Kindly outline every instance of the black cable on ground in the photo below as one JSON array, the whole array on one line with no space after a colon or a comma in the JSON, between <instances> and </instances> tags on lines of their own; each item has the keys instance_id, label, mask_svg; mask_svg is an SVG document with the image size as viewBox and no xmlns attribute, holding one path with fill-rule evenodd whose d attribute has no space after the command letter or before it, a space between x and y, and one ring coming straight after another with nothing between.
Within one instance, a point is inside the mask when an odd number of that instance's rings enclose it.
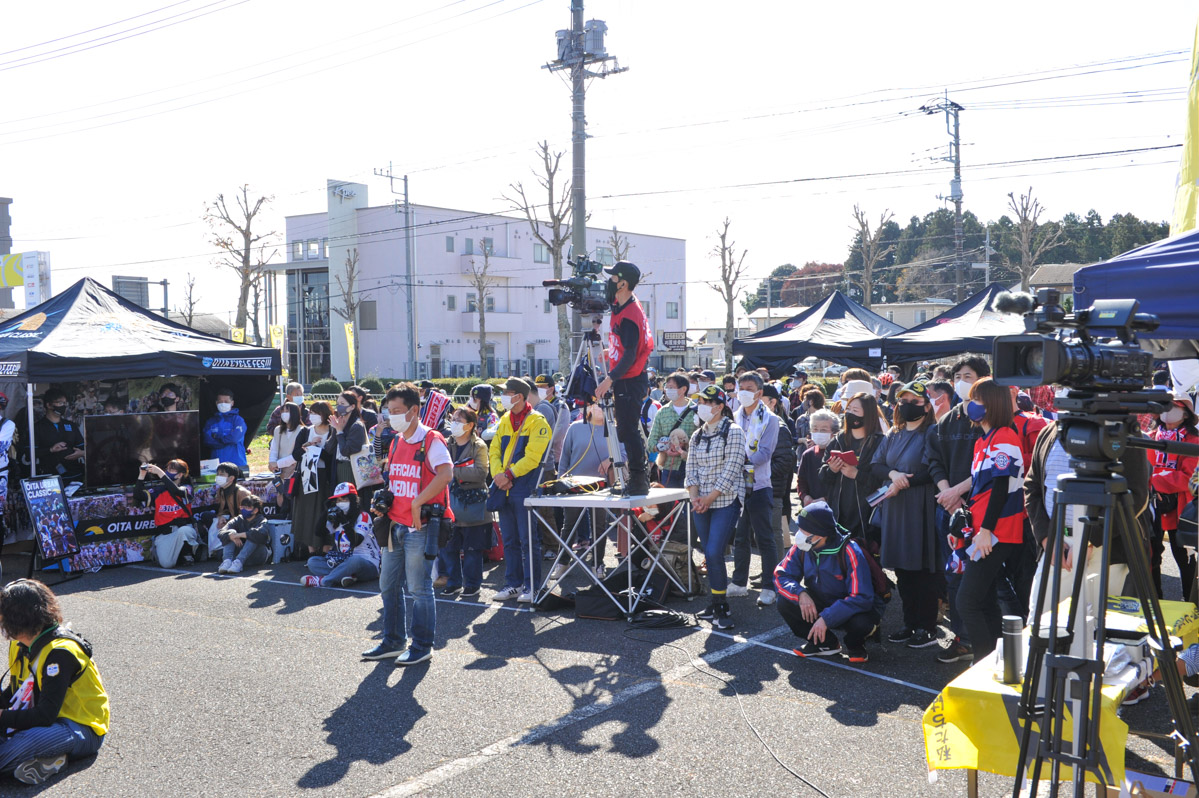
<instances>
[{"instance_id":1,"label":"black cable on ground","mask_svg":"<svg viewBox=\"0 0 1199 798\"><path fill-rule=\"evenodd\" d=\"M631 635L627 628L622 632L627 639L652 645L665 645L678 650L686 655L689 663L696 671L724 683L736 696L743 720L762 746L778 764L795 778L824 798L831 798L824 791L806 779L782 760L768 744L748 717L740 693L730 680L714 672L700 667L690 652L680 645L671 642L651 640ZM650 623L638 624L634 622L638 616L655 613L654 618L665 617L660 611L652 610L637 614L630 622L632 628L656 629L669 628L678 628L676 623L657 625ZM684 621L687 617L677 612L667 610L666 612ZM698 625L693 623L685 625Z\"/></svg>"}]
</instances>

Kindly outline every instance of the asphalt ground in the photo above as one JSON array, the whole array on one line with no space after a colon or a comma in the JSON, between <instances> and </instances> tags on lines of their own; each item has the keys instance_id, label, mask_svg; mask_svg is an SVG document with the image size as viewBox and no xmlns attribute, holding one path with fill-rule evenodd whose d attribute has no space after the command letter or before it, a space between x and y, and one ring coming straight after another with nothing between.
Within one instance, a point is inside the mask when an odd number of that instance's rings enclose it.
<instances>
[{"instance_id":1,"label":"asphalt ground","mask_svg":"<svg viewBox=\"0 0 1199 798\"><path fill-rule=\"evenodd\" d=\"M234 577L220 577L197 568L166 571L141 565L110 569L55 586L68 620L91 641L112 703L112 730L97 758L71 763L61 776L37 789L0 776L2 796L321 796L492 795L549 796L818 795L781 766L774 756L829 795L965 795L965 773L943 772L929 784L920 717L936 692L966 666L935 663L935 649L913 650L891 644L872 645L869 664L799 659L790 653L794 641L774 608L757 609L755 595L732 600L736 629L725 635L704 627L652 631L490 602L503 566L489 563L481 600L438 600L436 651L431 663L403 670L358 658L380 630L380 605L373 582L349 590L301 588L302 565L287 563ZM1123 711L1133 728L1168 731L1168 709L1159 687L1147 701ZM1170 773L1173 757L1161 745L1133 738L1129 765L1145 771ZM1010 780L981 774L983 795L1010 795ZM5 580L24 572L24 557L4 556ZM898 598L884 618L884 634L899 626ZM672 607L691 614L707 602L672 601ZM1177 579L1167 579L1167 596L1178 593Z\"/></svg>"}]
</instances>

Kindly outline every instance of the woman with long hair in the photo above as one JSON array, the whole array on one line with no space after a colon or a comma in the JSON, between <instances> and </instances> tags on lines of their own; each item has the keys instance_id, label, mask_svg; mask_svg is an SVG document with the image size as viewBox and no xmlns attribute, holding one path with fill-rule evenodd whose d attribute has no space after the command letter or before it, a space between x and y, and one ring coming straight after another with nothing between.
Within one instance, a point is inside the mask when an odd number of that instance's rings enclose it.
<instances>
[{"instance_id":1,"label":"woman with long hair","mask_svg":"<svg viewBox=\"0 0 1199 798\"><path fill-rule=\"evenodd\" d=\"M292 515L292 528L295 556L306 558L316 554L325 530L327 511L327 500L337 482L334 473L335 453L337 449L337 431L330 421L333 411L327 401L315 401L309 408L309 426L301 430L296 439L292 453L298 464L296 475L292 489L293 508Z\"/></svg>"},{"instance_id":2,"label":"woman with long hair","mask_svg":"<svg viewBox=\"0 0 1199 798\"><path fill-rule=\"evenodd\" d=\"M328 421L336 433L336 446L334 482L339 483L347 482L355 483L354 473L350 461L351 457L358 454L367 444L367 430L362 418L359 395L354 390L346 390L338 396L334 413Z\"/></svg>"},{"instance_id":3,"label":"woman with long hair","mask_svg":"<svg viewBox=\"0 0 1199 798\"><path fill-rule=\"evenodd\" d=\"M870 493L880 485L872 470L872 462L883 439L879 410L873 394L861 391L854 394L846 404L843 429L828 446L819 475L825 487L825 497L839 522L864 544L878 544L877 536L870 532L871 509L866 500Z\"/></svg>"}]
</instances>

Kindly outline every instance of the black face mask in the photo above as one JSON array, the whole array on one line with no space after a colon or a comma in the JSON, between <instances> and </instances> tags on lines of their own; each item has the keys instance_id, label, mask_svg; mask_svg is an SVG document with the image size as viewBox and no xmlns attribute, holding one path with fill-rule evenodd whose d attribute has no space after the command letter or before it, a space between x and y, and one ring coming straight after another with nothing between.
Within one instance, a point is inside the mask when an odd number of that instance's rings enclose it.
<instances>
[{"instance_id":1,"label":"black face mask","mask_svg":"<svg viewBox=\"0 0 1199 798\"><path fill-rule=\"evenodd\" d=\"M605 284L605 299L610 304L614 304L616 301L616 295L618 288L617 282L609 279Z\"/></svg>"},{"instance_id":2,"label":"black face mask","mask_svg":"<svg viewBox=\"0 0 1199 798\"><path fill-rule=\"evenodd\" d=\"M847 412L845 415L846 426L851 429L863 428L865 421L863 416Z\"/></svg>"},{"instance_id":3,"label":"black face mask","mask_svg":"<svg viewBox=\"0 0 1199 798\"><path fill-rule=\"evenodd\" d=\"M905 422L910 422L919 420L924 417L926 411L925 407L917 405L913 403L900 403L898 407L898 415L900 419Z\"/></svg>"},{"instance_id":4,"label":"black face mask","mask_svg":"<svg viewBox=\"0 0 1199 798\"><path fill-rule=\"evenodd\" d=\"M56 405L50 407L50 410L60 415L64 414L66 409L66 404Z\"/></svg>"}]
</instances>

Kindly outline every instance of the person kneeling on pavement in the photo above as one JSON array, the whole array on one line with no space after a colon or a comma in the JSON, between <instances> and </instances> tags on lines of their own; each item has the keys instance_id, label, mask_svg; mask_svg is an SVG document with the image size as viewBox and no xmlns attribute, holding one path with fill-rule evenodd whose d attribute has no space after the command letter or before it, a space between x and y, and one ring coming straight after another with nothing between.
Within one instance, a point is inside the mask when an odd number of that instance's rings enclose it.
<instances>
[{"instance_id":1,"label":"person kneeling on pavement","mask_svg":"<svg viewBox=\"0 0 1199 798\"><path fill-rule=\"evenodd\" d=\"M242 572L245 567L256 567L267 562L271 554L271 534L267 527L261 499L253 494L247 494L240 502L239 515L220 530L219 539L223 547L223 559L218 569L219 574L237 574Z\"/></svg>"},{"instance_id":2,"label":"person kneeling on pavement","mask_svg":"<svg viewBox=\"0 0 1199 798\"><path fill-rule=\"evenodd\" d=\"M191 506L192 493L188 464L179 458L169 461L165 470L156 465L148 463L142 465L138 476L139 488L134 494L135 504L140 507L153 506L156 537L152 545L159 567L174 568L182 554L189 565L201 556L203 547ZM147 474L157 478L159 482L146 484Z\"/></svg>"},{"instance_id":3,"label":"person kneeling on pavement","mask_svg":"<svg viewBox=\"0 0 1199 798\"><path fill-rule=\"evenodd\" d=\"M82 758L96 754L104 741L110 724L109 700L92 656L92 645L66 627L56 597L42 582L21 578L0 589L0 628L10 641L8 653L9 680L0 698L0 772L11 772L15 779L27 784L41 784L65 767L68 758Z\"/></svg>"},{"instance_id":4,"label":"person kneeling on pavement","mask_svg":"<svg viewBox=\"0 0 1199 798\"><path fill-rule=\"evenodd\" d=\"M306 565L311 574L300 578L304 587L351 586L357 582L375 580L379 577L381 550L374 534L371 516L359 503L357 490L353 483L343 482L336 486L329 500L330 504L327 526L328 531L322 543L323 553L309 558Z\"/></svg>"},{"instance_id":5,"label":"person kneeling on pavement","mask_svg":"<svg viewBox=\"0 0 1199 798\"><path fill-rule=\"evenodd\" d=\"M842 650L836 632L844 633L846 655L850 662L861 663L869 661L865 642L879 624L881 617L866 556L840 525L826 502L817 500L800 511L795 543L775 570L775 581L780 615L796 635L807 642L793 651L800 657L837 656Z\"/></svg>"}]
</instances>

